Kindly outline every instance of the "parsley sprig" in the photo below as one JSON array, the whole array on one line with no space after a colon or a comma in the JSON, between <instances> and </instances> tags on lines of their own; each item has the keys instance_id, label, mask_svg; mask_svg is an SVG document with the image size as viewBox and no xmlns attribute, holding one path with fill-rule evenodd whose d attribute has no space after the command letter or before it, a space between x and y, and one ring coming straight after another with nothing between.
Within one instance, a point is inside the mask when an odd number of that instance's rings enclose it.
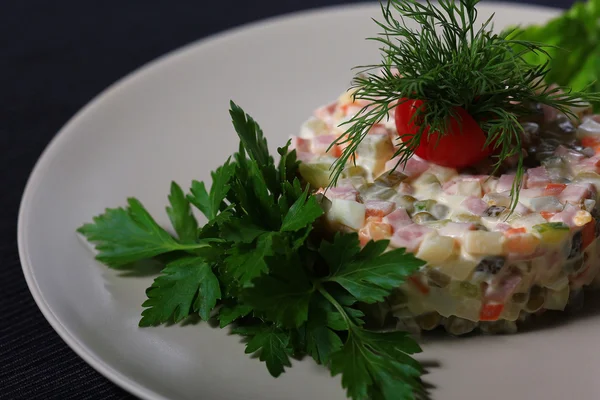
<instances>
[{"instance_id":1,"label":"parsley sprig","mask_svg":"<svg viewBox=\"0 0 600 400\"><path fill-rule=\"evenodd\" d=\"M230 114L240 141L239 151L213 172L210 189L202 182L193 181L190 192L187 196L176 183L172 183L167 212L176 234L172 235L158 225L138 200L129 198L127 207L111 209L77 230L96 246L98 260L114 268L123 268L147 259L157 258L167 264L148 290L140 326L150 326L181 321L194 314L205 320L215 317L222 328L232 324L232 332L247 337L246 354L257 354L272 376L278 376L291 366L290 357L309 355L318 363L329 367L333 375L342 374L342 383L352 399L390 399L406 400L420 398L425 394L420 382L421 366L410 356L421 351L413 339L403 332L377 332L365 328L365 316L359 307L360 303L371 304L382 301L424 263L402 249L387 251L388 241L369 242L362 249L357 234L338 234L328 241L316 232L323 211L317 197L312 196L297 177L298 162L294 151L289 151L289 144L279 149L280 161L275 163L259 125L232 101ZM192 206L204 214L209 221L200 227L192 211Z\"/></svg>"},{"instance_id":2,"label":"parsley sprig","mask_svg":"<svg viewBox=\"0 0 600 400\"><path fill-rule=\"evenodd\" d=\"M505 160L514 156L518 157L516 176L511 192L513 209L517 204L524 171L521 143L522 126L519 121L521 117L531 114L531 104L544 104L575 118L571 108L600 100L600 93L573 92L570 88L544 86L549 72L549 63L533 64L527 61L530 55L536 53L549 56L544 44L519 39L514 28L497 34L492 31L492 17L478 26L476 22L478 0L441 0L437 3L412 0L390 0L381 5L384 20L375 22L383 31L372 39L381 45L382 60L380 64L363 67L353 82L354 99L366 100L369 104L344 124L348 130L335 141L346 148L333 166L331 185L335 185L345 167L353 158L360 144L372 126L383 120L400 103L408 99L424 101L424 105L416 110L413 119L419 122L420 130L402 145L398 146L394 157L399 156L398 165L403 164L413 155L428 127L428 134L447 134L450 120L455 119L461 124L455 107L463 107L479 124L488 137L484 147L489 145L498 150L494 160L497 169ZM419 27L411 28L410 19ZM398 132L401 137L409 132Z\"/></svg>"}]
</instances>

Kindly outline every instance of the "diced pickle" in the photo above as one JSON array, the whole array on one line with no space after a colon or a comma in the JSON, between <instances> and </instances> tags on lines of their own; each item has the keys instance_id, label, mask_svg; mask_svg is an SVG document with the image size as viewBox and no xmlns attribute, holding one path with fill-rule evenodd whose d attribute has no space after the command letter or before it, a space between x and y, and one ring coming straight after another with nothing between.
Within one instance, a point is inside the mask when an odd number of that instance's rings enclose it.
<instances>
[{"instance_id":1,"label":"diced pickle","mask_svg":"<svg viewBox=\"0 0 600 400\"><path fill-rule=\"evenodd\" d=\"M330 164L324 163L300 163L299 168L299 173L312 187L316 188L320 188L328 186L330 182Z\"/></svg>"},{"instance_id":2,"label":"diced pickle","mask_svg":"<svg viewBox=\"0 0 600 400\"><path fill-rule=\"evenodd\" d=\"M408 177L402 173L398 171L393 171L391 172L385 172L378 177L375 181L377 184L388 187L394 187L398 185Z\"/></svg>"},{"instance_id":3,"label":"diced pickle","mask_svg":"<svg viewBox=\"0 0 600 400\"><path fill-rule=\"evenodd\" d=\"M496 218L500 216L506 209L506 207L502 206L490 206L489 208L484 211L484 215L490 217L494 217Z\"/></svg>"},{"instance_id":4,"label":"diced pickle","mask_svg":"<svg viewBox=\"0 0 600 400\"><path fill-rule=\"evenodd\" d=\"M467 214L457 214L453 216L452 215L452 219L457 222L474 223L480 223L482 219L478 216Z\"/></svg>"},{"instance_id":5,"label":"diced pickle","mask_svg":"<svg viewBox=\"0 0 600 400\"><path fill-rule=\"evenodd\" d=\"M426 211L430 211L433 206L437 203L437 201L429 199L430 200L423 200L415 201L413 205L414 205L414 211L417 212Z\"/></svg>"},{"instance_id":6,"label":"diced pickle","mask_svg":"<svg viewBox=\"0 0 600 400\"><path fill-rule=\"evenodd\" d=\"M435 286L441 288L443 288L449 285L452 279L447 275L434 268L430 268L427 272L428 281L431 286Z\"/></svg>"},{"instance_id":7,"label":"diced pickle","mask_svg":"<svg viewBox=\"0 0 600 400\"><path fill-rule=\"evenodd\" d=\"M564 241L568 237L570 232L569 227L565 224L561 222L551 222L533 226L533 230L539 233L543 242L546 244L558 244Z\"/></svg>"},{"instance_id":8,"label":"diced pickle","mask_svg":"<svg viewBox=\"0 0 600 400\"><path fill-rule=\"evenodd\" d=\"M436 221L436 219L434 216L427 212L420 212L412 216L413 223L414 222L418 224L422 224L427 222Z\"/></svg>"},{"instance_id":9,"label":"diced pickle","mask_svg":"<svg viewBox=\"0 0 600 400\"><path fill-rule=\"evenodd\" d=\"M477 324L476 322L471 321L461 318L454 316L449 316L444 322L444 326L448 333L458 336L466 334L472 331L476 328Z\"/></svg>"},{"instance_id":10,"label":"diced pickle","mask_svg":"<svg viewBox=\"0 0 600 400\"><path fill-rule=\"evenodd\" d=\"M460 297L464 297L471 298L475 299L480 297L481 293L479 286L471 283L467 281L456 281L452 282L450 290L453 296Z\"/></svg>"},{"instance_id":11,"label":"diced pickle","mask_svg":"<svg viewBox=\"0 0 600 400\"><path fill-rule=\"evenodd\" d=\"M525 293L521 292L522 293L514 293L512 296L512 301L515 303L522 304L527 302L529 298L529 293Z\"/></svg>"},{"instance_id":12,"label":"diced pickle","mask_svg":"<svg viewBox=\"0 0 600 400\"><path fill-rule=\"evenodd\" d=\"M363 199L369 200L373 199L380 200L388 200L397 195L396 191L392 189L387 187L369 183L362 186L359 190L360 194Z\"/></svg>"},{"instance_id":13,"label":"diced pickle","mask_svg":"<svg viewBox=\"0 0 600 400\"><path fill-rule=\"evenodd\" d=\"M441 316L436 312L426 314L416 317L416 321L420 328L427 331L432 330L439 326L442 320Z\"/></svg>"},{"instance_id":14,"label":"diced pickle","mask_svg":"<svg viewBox=\"0 0 600 400\"><path fill-rule=\"evenodd\" d=\"M568 259L572 259L580 255L581 255L582 249L582 233L583 232L579 231L573 235L571 242L571 246L569 252Z\"/></svg>"},{"instance_id":15,"label":"diced pickle","mask_svg":"<svg viewBox=\"0 0 600 400\"><path fill-rule=\"evenodd\" d=\"M342 171L341 177L344 178L360 177L367 178L369 175L369 173L364 167L356 165L351 166L347 167Z\"/></svg>"},{"instance_id":16,"label":"diced pickle","mask_svg":"<svg viewBox=\"0 0 600 400\"><path fill-rule=\"evenodd\" d=\"M447 217L450 211L449 207L443 204L438 203L436 204L435 204L431 207L430 212L435 218L439 219L443 219Z\"/></svg>"},{"instance_id":17,"label":"diced pickle","mask_svg":"<svg viewBox=\"0 0 600 400\"><path fill-rule=\"evenodd\" d=\"M505 257L499 256L490 256L482 259L476 268L476 271L490 274L494 275L498 273L504 266L506 262Z\"/></svg>"},{"instance_id":18,"label":"diced pickle","mask_svg":"<svg viewBox=\"0 0 600 400\"><path fill-rule=\"evenodd\" d=\"M530 294L527 304L526 302L525 310L531 313L533 313L539 310L543 307L545 301L545 297L546 293L544 288L537 286L533 286L530 292Z\"/></svg>"}]
</instances>

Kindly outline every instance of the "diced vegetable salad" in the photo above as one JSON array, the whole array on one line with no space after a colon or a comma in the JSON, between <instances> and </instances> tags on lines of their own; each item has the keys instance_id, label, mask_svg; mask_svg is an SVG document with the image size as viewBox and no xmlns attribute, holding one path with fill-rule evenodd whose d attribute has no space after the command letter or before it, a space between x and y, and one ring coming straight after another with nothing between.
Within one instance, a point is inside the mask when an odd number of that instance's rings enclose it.
<instances>
[{"instance_id":1,"label":"diced vegetable salad","mask_svg":"<svg viewBox=\"0 0 600 400\"><path fill-rule=\"evenodd\" d=\"M373 126L355 154L355 164L348 165L336 186L325 190L330 181L330 167L344 148L333 142L345 132L342 124L368 104L353 100L351 93L345 93L337 101L316 110L313 117L304 123L298 136L291 139L301 161L300 172L304 179L326 198L326 220L329 229L337 231L357 231L363 245L370 240L390 239L390 248L405 248L428 263L383 304L370 311L379 324L396 322L399 329L430 330L442 324L452 335L468 333L477 327L489 332L515 332L517 321L544 310L564 310L570 302L580 298L582 288L594 281L600 267L599 242L600 213L596 203L600 179L600 115L591 115L591 107L574 110L581 119L576 121L536 105L532 105L533 115L523 122L525 129L522 139L527 170L516 209L511 213L511 189L515 177L510 160L492 177L492 164L487 160L474 167L460 171L429 163L415 156L400 166L393 156L399 142L392 114L385 123Z\"/></svg>"}]
</instances>

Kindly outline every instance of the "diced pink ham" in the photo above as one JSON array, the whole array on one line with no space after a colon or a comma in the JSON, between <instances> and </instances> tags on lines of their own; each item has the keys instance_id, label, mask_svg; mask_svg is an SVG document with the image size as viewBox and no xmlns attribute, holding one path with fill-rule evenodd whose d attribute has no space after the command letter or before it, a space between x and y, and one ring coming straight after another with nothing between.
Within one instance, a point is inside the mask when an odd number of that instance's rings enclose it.
<instances>
[{"instance_id":1,"label":"diced pink ham","mask_svg":"<svg viewBox=\"0 0 600 400\"><path fill-rule=\"evenodd\" d=\"M545 167L541 166L540 167L532 168L527 171L526 188L544 187L551 182L549 177L548 172Z\"/></svg>"},{"instance_id":2,"label":"diced pink ham","mask_svg":"<svg viewBox=\"0 0 600 400\"><path fill-rule=\"evenodd\" d=\"M316 154L323 155L328 153L328 149L331 144L337 139L337 135L323 135L319 136L315 136L312 140L311 147L311 151Z\"/></svg>"},{"instance_id":3,"label":"diced pink ham","mask_svg":"<svg viewBox=\"0 0 600 400\"><path fill-rule=\"evenodd\" d=\"M488 287L484 295L484 301L487 302L493 301L494 302L505 303L513 293L520 283L522 279L521 275L517 273L512 273L502 277L496 282Z\"/></svg>"},{"instance_id":4,"label":"diced pink ham","mask_svg":"<svg viewBox=\"0 0 600 400\"><path fill-rule=\"evenodd\" d=\"M508 230L512 229L512 226L507 223L503 222L496 223L495 230L502 232L508 231Z\"/></svg>"},{"instance_id":5,"label":"diced pink ham","mask_svg":"<svg viewBox=\"0 0 600 400\"><path fill-rule=\"evenodd\" d=\"M405 194L409 195L414 193L414 189L412 185L411 185L407 183L403 182L398 186L397 191L401 194Z\"/></svg>"},{"instance_id":6,"label":"diced pink ham","mask_svg":"<svg viewBox=\"0 0 600 400\"><path fill-rule=\"evenodd\" d=\"M394 231L398 230L402 227L412 224L412 221L406 210L402 208L399 208L394 211L383 218L383 222L391 225Z\"/></svg>"},{"instance_id":7,"label":"diced pink ham","mask_svg":"<svg viewBox=\"0 0 600 400\"><path fill-rule=\"evenodd\" d=\"M510 191L512 188L514 182L515 176L514 174L505 174L500 176L498 183L496 187L496 191L499 192Z\"/></svg>"},{"instance_id":8,"label":"diced pink ham","mask_svg":"<svg viewBox=\"0 0 600 400\"><path fill-rule=\"evenodd\" d=\"M568 226L572 228L577 226L573 220L575 215L581 209L569 203L568 202L562 212L556 214L549 219L550 222L562 222Z\"/></svg>"},{"instance_id":9,"label":"diced pink ham","mask_svg":"<svg viewBox=\"0 0 600 400\"><path fill-rule=\"evenodd\" d=\"M427 162L418 157L413 155L406 163L406 165L399 164L397 170L410 177L416 177L420 175L427 170L431 166ZM386 162L386 170L390 170L395 167L399 159L396 157Z\"/></svg>"},{"instance_id":10,"label":"diced pink ham","mask_svg":"<svg viewBox=\"0 0 600 400\"><path fill-rule=\"evenodd\" d=\"M291 143L290 148L291 150L296 149L297 153L302 152L310 152L311 150L311 141L313 141L309 138L302 138L297 136L293 136L291 139Z\"/></svg>"},{"instance_id":11,"label":"diced pink ham","mask_svg":"<svg viewBox=\"0 0 600 400\"><path fill-rule=\"evenodd\" d=\"M450 222L446 224L438 230L439 235L443 236L456 237L463 237L464 233L475 229L474 224L470 223Z\"/></svg>"},{"instance_id":12,"label":"diced pink ham","mask_svg":"<svg viewBox=\"0 0 600 400\"><path fill-rule=\"evenodd\" d=\"M581 160L578 164L577 167L580 171L600 172L600 157L598 156L594 156L589 158Z\"/></svg>"},{"instance_id":13,"label":"diced pink ham","mask_svg":"<svg viewBox=\"0 0 600 400\"><path fill-rule=\"evenodd\" d=\"M546 187L534 187L536 188L521 189L519 193L519 197L529 198L533 198L540 197L544 196L545 188Z\"/></svg>"},{"instance_id":14,"label":"diced pink ham","mask_svg":"<svg viewBox=\"0 0 600 400\"><path fill-rule=\"evenodd\" d=\"M588 183L576 185L573 184L569 185L563 190L559 196L559 200L563 203L567 203L579 204L585 199L590 197L592 193L593 185Z\"/></svg>"},{"instance_id":15,"label":"diced pink ham","mask_svg":"<svg viewBox=\"0 0 600 400\"><path fill-rule=\"evenodd\" d=\"M313 160L316 156L316 155L310 152L298 151L296 151L296 155L298 160L302 162L307 163Z\"/></svg>"},{"instance_id":16,"label":"diced pink ham","mask_svg":"<svg viewBox=\"0 0 600 400\"><path fill-rule=\"evenodd\" d=\"M348 186L350 187L333 187L328 189L326 193L326 197L333 199L337 199L357 201L359 197L359 193L354 187Z\"/></svg>"},{"instance_id":17,"label":"diced pink ham","mask_svg":"<svg viewBox=\"0 0 600 400\"><path fill-rule=\"evenodd\" d=\"M331 103L321 107L315 110L314 114L316 118L323 120L328 120L332 115L335 111L337 106L337 101L332 103Z\"/></svg>"},{"instance_id":18,"label":"diced pink ham","mask_svg":"<svg viewBox=\"0 0 600 400\"><path fill-rule=\"evenodd\" d=\"M559 111L554 108L544 104L541 105L544 117L544 122L550 122L555 121L559 114Z\"/></svg>"},{"instance_id":19,"label":"diced pink ham","mask_svg":"<svg viewBox=\"0 0 600 400\"><path fill-rule=\"evenodd\" d=\"M366 216L374 216L383 217L389 214L393 211L396 206L394 202L383 201L373 200L369 200L365 202L366 210Z\"/></svg>"},{"instance_id":20,"label":"diced pink ham","mask_svg":"<svg viewBox=\"0 0 600 400\"><path fill-rule=\"evenodd\" d=\"M532 212L531 211L531 210L520 202L519 201L515 208L515 212L521 215L526 215Z\"/></svg>"},{"instance_id":21,"label":"diced pink ham","mask_svg":"<svg viewBox=\"0 0 600 400\"><path fill-rule=\"evenodd\" d=\"M398 248L405 248L409 252L413 252L417 251L425 235L434 230L433 229L422 225L412 224L402 227L395 231L391 238L390 242L391 246Z\"/></svg>"},{"instance_id":22,"label":"diced pink ham","mask_svg":"<svg viewBox=\"0 0 600 400\"><path fill-rule=\"evenodd\" d=\"M475 196L469 196L460 204L464 207L470 212L475 215L483 215L484 211L488 208L488 204L480 198Z\"/></svg>"},{"instance_id":23,"label":"diced pink ham","mask_svg":"<svg viewBox=\"0 0 600 400\"><path fill-rule=\"evenodd\" d=\"M457 182L453 180L449 180L451 181L446 182L442 185L442 189L444 193L451 195L456 195L458 186L457 187Z\"/></svg>"},{"instance_id":24,"label":"diced pink ham","mask_svg":"<svg viewBox=\"0 0 600 400\"><path fill-rule=\"evenodd\" d=\"M575 162L583 160L586 156L576 151L569 149L563 145L559 145L556 149L554 153L556 155L565 158L571 162Z\"/></svg>"},{"instance_id":25,"label":"diced pink ham","mask_svg":"<svg viewBox=\"0 0 600 400\"><path fill-rule=\"evenodd\" d=\"M386 135L387 137L388 133L387 128L382 124L376 124L372 126L368 133L369 134L373 134Z\"/></svg>"}]
</instances>

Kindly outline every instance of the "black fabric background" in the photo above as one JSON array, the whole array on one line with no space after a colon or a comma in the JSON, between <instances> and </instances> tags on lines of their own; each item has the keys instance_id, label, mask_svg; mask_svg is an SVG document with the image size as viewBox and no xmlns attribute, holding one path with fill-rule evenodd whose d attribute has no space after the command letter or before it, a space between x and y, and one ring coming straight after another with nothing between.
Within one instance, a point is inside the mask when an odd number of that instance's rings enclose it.
<instances>
[{"instance_id":1,"label":"black fabric background","mask_svg":"<svg viewBox=\"0 0 600 400\"><path fill-rule=\"evenodd\" d=\"M186 0L0 0L0 399L133 399L129 395L96 372L67 347L46 321L32 299L22 274L17 251L16 234L18 204L28 176L36 160L49 141L67 120L99 92L119 78L158 56L192 41L234 26L272 16L309 8L354 2L358 0L232 0L228 1ZM529 3L567 8L574 0L533 0Z\"/></svg>"}]
</instances>

